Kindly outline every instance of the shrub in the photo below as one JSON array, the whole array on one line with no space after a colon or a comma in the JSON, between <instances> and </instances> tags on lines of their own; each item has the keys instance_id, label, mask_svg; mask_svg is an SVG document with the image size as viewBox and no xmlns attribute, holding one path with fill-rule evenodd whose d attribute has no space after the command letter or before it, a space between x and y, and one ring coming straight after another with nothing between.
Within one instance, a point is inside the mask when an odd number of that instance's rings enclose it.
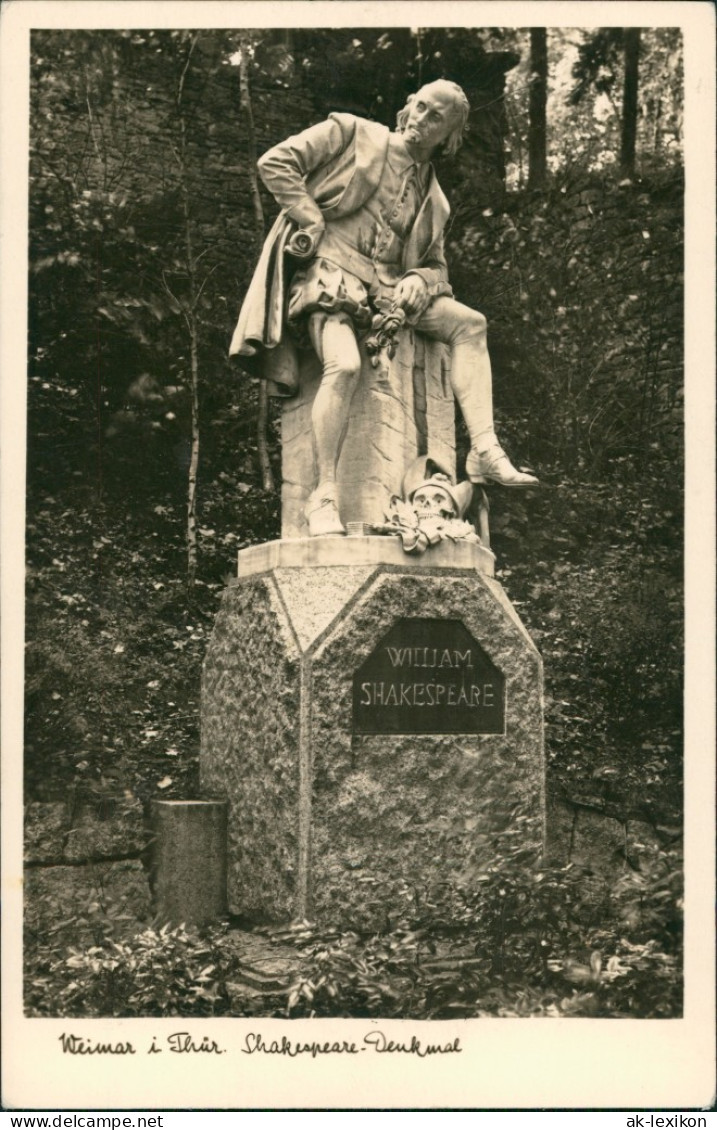
<instances>
[{"instance_id":1,"label":"shrub","mask_svg":"<svg viewBox=\"0 0 717 1130\"><path fill-rule=\"evenodd\" d=\"M425 897L420 918L389 933L365 939L352 932L329 937L302 927L295 938L302 951L302 964L287 1001L287 1015L400 1017L422 1019L483 1016L577 1015L657 1017L679 1015L681 1007L680 941L681 937L681 870L676 852L654 853L642 873L629 872L613 883L578 867L527 869L517 854L509 866L475 877L471 887L449 885Z\"/></svg>"},{"instance_id":2,"label":"shrub","mask_svg":"<svg viewBox=\"0 0 717 1130\"><path fill-rule=\"evenodd\" d=\"M183 926L175 928L165 926L160 929L148 928L127 941L119 942L107 937L102 943L84 949L71 947L64 956L47 958L30 971L26 984L26 1010L29 1015L101 1017L116 1016L203 1016L224 1014L227 1010L226 980L233 967L234 958L226 943L225 929L213 929L203 934Z\"/></svg>"},{"instance_id":3,"label":"shrub","mask_svg":"<svg viewBox=\"0 0 717 1130\"><path fill-rule=\"evenodd\" d=\"M518 854L499 870L474 876L470 886L448 885L423 895L420 914L381 934L362 936L354 932L327 932L304 923L291 930L263 930L268 956L278 936L295 951L295 974L285 989L283 1011L280 988L266 997L241 997L241 939L225 926L198 931L181 927L144 930L123 942L109 936L97 944L60 953L39 949L28 955L26 1010L34 1016L199 1016L234 1014L432 1019L487 1016L570 1016L665 1017L680 1014L681 871L677 852L655 852L646 858L643 872L628 872L612 883L576 867L528 869Z\"/></svg>"}]
</instances>

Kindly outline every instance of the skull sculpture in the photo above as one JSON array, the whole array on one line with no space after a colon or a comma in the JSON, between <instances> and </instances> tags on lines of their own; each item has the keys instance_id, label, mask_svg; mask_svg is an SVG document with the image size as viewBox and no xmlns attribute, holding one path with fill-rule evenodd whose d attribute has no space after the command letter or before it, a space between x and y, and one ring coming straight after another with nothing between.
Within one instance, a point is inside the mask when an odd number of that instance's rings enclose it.
<instances>
[{"instance_id":1,"label":"skull sculpture","mask_svg":"<svg viewBox=\"0 0 717 1130\"><path fill-rule=\"evenodd\" d=\"M411 503L416 513L419 525L429 519L454 519L457 515L456 506L448 490L442 487L437 481L441 476L435 474L432 482L425 484L415 491L411 499Z\"/></svg>"},{"instance_id":2,"label":"skull sculpture","mask_svg":"<svg viewBox=\"0 0 717 1130\"><path fill-rule=\"evenodd\" d=\"M403 479L403 498L396 495L392 496L390 509L386 515L387 524L381 531L400 535L406 553L421 554L444 539L480 543L480 539L471 524L463 519L472 497L473 487L470 482L455 484L447 468L427 455L419 457L408 467Z\"/></svg>"}]
</instances>

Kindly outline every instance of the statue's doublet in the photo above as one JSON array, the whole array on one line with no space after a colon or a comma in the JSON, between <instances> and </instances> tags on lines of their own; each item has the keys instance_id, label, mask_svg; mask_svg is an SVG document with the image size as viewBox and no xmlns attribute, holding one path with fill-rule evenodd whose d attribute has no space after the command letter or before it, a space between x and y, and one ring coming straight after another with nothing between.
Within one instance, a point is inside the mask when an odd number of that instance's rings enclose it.
<instances>
[{"instance_id":1,"label":"statue's doublet","mask_svg":"<svg viewBox=\"0 0 717 1130\"><path fill-rule=\"evenodd\" d=\"M284 250L288 237L296 226L307 226L319 212L329 226L360 211L380 186L387 158L390 131L384 126L345 114L338 114L269 150L258 164L263 180L283 208L268 237L241 311L229 354L251 357L264 350L264 372L281 395L293 395L297 386L297 367L293 346L284 332L286 281ZM399 274L414 272L424 277L432 297L451 293L443 250L443 232L449 213L448 204L438 184L433 169L429 168L424 194L413 223L402 242Z\"/></svg>"}]
</instances>

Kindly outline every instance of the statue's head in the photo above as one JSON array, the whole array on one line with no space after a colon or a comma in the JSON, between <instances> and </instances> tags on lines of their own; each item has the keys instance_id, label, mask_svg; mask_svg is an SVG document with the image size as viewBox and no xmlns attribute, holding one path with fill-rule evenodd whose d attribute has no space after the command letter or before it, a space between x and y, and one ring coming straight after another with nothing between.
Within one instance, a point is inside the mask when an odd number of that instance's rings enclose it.
<instances>
[{"instance_id":1,"label":"statue's head","mask_svg":"<svg viewBox=\"0 0 717 1130\"><path fill-rule=\"evenodd\" d=\"M407 140L438 150L444 155L451 156L457 151L461 144L467 128L469 104L464 92L455 82L441 79L425 85L408 99L405 106L397 115L397 127Z\"/></svg>"}]
</instances>

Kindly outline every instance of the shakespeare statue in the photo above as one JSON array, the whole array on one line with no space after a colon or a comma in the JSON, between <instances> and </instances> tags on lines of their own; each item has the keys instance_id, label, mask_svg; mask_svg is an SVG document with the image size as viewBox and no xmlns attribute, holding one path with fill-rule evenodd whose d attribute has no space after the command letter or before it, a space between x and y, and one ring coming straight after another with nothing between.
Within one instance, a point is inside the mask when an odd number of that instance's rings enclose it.
<instances>
[{"instance_id":1,"label":"shakespeare statue","mask_svg":"<svg viewBox=\"0 0 717 1130\"><path fill-rule=\"evenodd\" d=\"M421 88L398 115L396 130L341 112L270 149L258 162L262 181L283 209L266 242L243 305L229 353L244 358L258 357L276 395L292 396L297 390L296 343L315 350L321 366L321 381L310 412L317 474L305 511L310 536L342 535L346 532L337 504L337 467L361 370L359 343L385 321L387 340L393 327L404 323L449 347L451 389L460 406L472 445L465 466L467 480L516 488L536 486L537 478L514 467L496 438L493 421L492 384L485 316L453 299L444 252L444 232L450 211L430 161L437 153L453 154L460 147L470 109L465 94L455 83L439 80Z\"/></svg>"}]
</instances>

